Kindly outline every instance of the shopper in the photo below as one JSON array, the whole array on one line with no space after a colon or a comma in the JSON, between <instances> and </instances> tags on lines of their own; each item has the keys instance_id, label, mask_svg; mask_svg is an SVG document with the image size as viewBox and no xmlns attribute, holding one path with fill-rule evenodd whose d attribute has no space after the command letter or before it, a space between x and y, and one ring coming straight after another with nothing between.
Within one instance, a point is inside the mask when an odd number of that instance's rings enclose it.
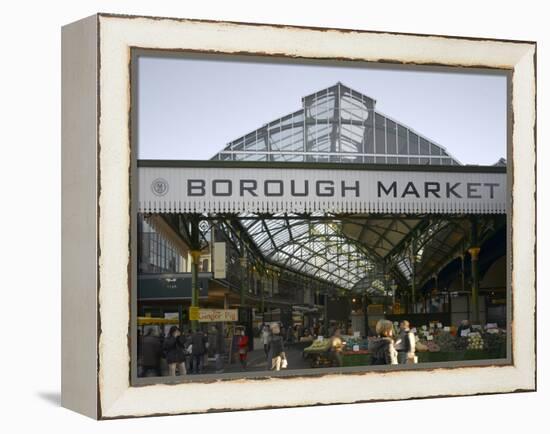
<instances>
[{"instance_id":1,"label":"shopper","mask_svg":"<svg viewBox=\"0 0 550 434\"><path fill-rule=\"evenodd\" d=\"M241 365L242 370L246 370L247 364L247 358L249 339L247 335L246 334L244 329L243 328L240 332L240 336L237 343L238 346L239 358Z\"/></svg>"},{"instance_id":2,"label":"shopper","mask_svg":"<svg viewBox=\"0 0 550 434\"><path fill-rule=\"evenodd\" d=\"M265 354L267 360L269 353L269 345L271 338L271 332L270 328L268 324L264 324L264 325L261 332L261 337Z\"/></svg>"},{"instance_id":3,"label":"shopper","mask_svg":"<svg viewBox=\"0 0 550 434\"><path fill-rule=\"evenodd\" d=\"M464 332L465 337L466 336L470 333L471 329L470 321L466 319L462 320L458 328L457 327L457 332L456 336L460 338Z\"/></svg>"},{"instance_id":4,"label":"shopper","mask_svg":"<svg viewBox=\"0 0 550 434\"><path fill-rule=\"evenodd\" d=\"M179 371L179 375L184 375L187 373L185 363L184 347L182 344L180 339L181 333L180 329L176 326L172 326L166 339L164 340L163 349L165 353L168 366L168 372L169 376L176 376L176 371Z\"/></svg>"},{"instance_id":5,"label":"shopper","mask_svg":"<svg viewBox=\"0 0 550 434\"><path fill-rule=\"evenodd\" d=\"M201 374L203 370L203 362L204 356L206 352L206 338L203 332L199 329L192 333L190 341L191 347L191 365L192 373L197 374Z\"/></svg>"},{"instance_id":6,"label":"shopper","mask_svg":"<svg viewBox=\"0 0 550 434\"><path fill-rule=\"evenodd\" d=\"M284 324L280 323L279 326L279 334L283 340L283 343L286 339L286 330Z\"/></svg>"},{"instance_id":7,"label":"shopper","mask_svg":"<svg viewBox=\"0 0 550 434\"><path fill-rule=\"evenodd\" d=\"M293 335L293 329L290 325L286 330L286 337L285 341L290 344L294 343L293 342L294 333Z\"/></svg>"},{"instance_id":8,"label":"shopper","mask_svg":"<svg viewBox=\"0 0 550 434\"><path fill-rule=\"evenodd\" d=\"M410 329L410 324L408 320L403 320L400 324L400 331L395 343L395 348L398 354L398 362L401 364L410 363L414 363L415 357L415 346L416 340L414 334Z\"/></svg>"},{"instance_id":9,"label":"shopper","mask_svg":"<svg viewBox=\"0 0 550 434\"><path fill-rule=\"evenodd\" d=\"M393 337L393 325L391 321L385 320L379 320L376 326L377 337L370 343L368 349L371 354L371 364L373 365L398 364L397 353L395 349Z\"/></svg>"},{"instance_id":10,"label":"shopper","mask_svg":"<svg viewBox=\"0 0 550 434\"><path fill-rule=\"evenodd\" d=\"M340 367L343 366L343 350L345 345L341 338L341 332L339 328L336 328L332 337L331 336L330 349L330 353L333 365Z\"/></svg>"},{"instance_id":11,"label":"shopper","mask_svg":"<svg viewBox=\"0 0 550 434\"><path fill-rule=\"evenodd\" d=\"M272 327L272 336L269 345L269 358L267 359L271 361L271 366L267 365L269 369L279 371L286 363L286 357L283 339L281 335L281 329L277 326Z\"/></svg>"},{"instance_id":12,"label":"shopper","mask_svg":"<svg viewBox=\"0 0 550 434\"><path fill-rule=\"evenodd\" d=\"M208 336L208 354L215 358L215 369L217 373L223 372L223 361L222 357L224 352L224 340L221 328L220 326L213 326Z\"/></svg>"},{"instance_id":13,"label":"shopper","mask_svg":"<svg viewBox=\"0 0 550 434\"><path fill-rule=\"evenodd\" d=\"M154 328L149 328L146 332L142 339L142 376L148 377L153 376L160 376L160 361L162 354L162 345L158 335L158 331Z\"/></svg>"}]
</instances>

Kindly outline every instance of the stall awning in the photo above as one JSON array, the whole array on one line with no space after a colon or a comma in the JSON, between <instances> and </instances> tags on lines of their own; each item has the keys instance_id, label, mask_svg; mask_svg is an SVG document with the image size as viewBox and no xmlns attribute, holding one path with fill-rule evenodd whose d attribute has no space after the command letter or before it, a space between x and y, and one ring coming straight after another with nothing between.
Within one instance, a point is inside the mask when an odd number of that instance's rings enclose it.
<instances>
[{"instance_id":1,"label":"stall awning","mask_svg":"<svg viewBox=\"0 0 550 434\"><path fill-rule=\"evenodd\" d=\"M483 214L505 214L507 209L506 168L491 166L432 166L350 165L315 163L309 164L283 163L194 161L163 161L147 160L138 162L138 212L149 213L299 213L309 212L386 214L390 213Z\"/></svg>"}]
</instances>

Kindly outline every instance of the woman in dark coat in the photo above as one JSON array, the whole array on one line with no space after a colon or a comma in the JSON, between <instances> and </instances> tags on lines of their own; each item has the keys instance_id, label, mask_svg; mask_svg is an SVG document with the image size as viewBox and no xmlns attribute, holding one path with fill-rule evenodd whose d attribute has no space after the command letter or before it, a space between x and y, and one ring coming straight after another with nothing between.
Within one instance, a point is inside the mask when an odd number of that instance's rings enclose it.
<instances>
[{"instance_id":1,"label":"woman in dark coat","mask_svg":"<svg viewBox=\"0 0 550 434\"><path fill-rule=\"evenodd\" d=\"M185 350L179 338L181 336L181 332L178 327L172 326L167 337L164 341L163 345L163 349L165 353L168 366L169 374L171 376L176 376L176 370L178 370L180 375L186 375L185 354Z\"/></svg>"}]
</instances>

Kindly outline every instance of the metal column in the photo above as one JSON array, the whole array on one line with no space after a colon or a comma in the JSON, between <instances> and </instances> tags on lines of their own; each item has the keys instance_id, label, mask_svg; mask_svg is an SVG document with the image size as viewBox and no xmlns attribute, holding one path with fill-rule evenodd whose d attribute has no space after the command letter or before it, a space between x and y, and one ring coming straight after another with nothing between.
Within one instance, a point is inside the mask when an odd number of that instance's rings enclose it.
<instances>
[{"instance_id":1,"label":"metal column","mask_svg":"<svg viewBox=\"0 0 550 434\"><path fill-rule=\"evenodd\" d=\"M199 220L198 216L193 216L190 220L190 245L191 249L190 253L192 261L191 266L192 282L191 307L199 307L199 289L198 268L201 254L200 247L200 237ZM198 327L198 321L194 320L191 323L191 327L193 331L196 331Z\"/></svg>"},{"instance_id":2,"label":"metal column","mask_svg":"<svg viewBox=\"0 0 550 434\"><path fill-rule=\"evenodd\" d=\"M411 301L412 313L416 313L416 240L413 236L411 244Z\"/></svg>"},{"instance_id":3,"label":"metal column","mask_svg":"<svg viewBox=\"0 0 550 434\"><path fill-rule=\"evenodd\" d=\"M471 266L472 288L471 295L472 293L472 320L474 324L479 324L480 319L479 316L479 260L480 247L478 246L477 231L477 218L473 217L471 220L471 246L468 250L471 257Z\"/></svg>"}]
</instances>

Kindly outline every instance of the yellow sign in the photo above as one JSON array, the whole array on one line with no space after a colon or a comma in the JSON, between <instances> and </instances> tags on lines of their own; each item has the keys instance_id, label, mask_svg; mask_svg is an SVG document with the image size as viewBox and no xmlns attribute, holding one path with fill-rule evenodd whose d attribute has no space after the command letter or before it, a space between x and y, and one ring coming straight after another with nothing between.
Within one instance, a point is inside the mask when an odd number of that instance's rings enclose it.
<instances>
[{"instance_id":1,"label":"yellow sign","mask_svg":"<svg viewBox=\"0 0 550 434\"><path fill-rule=\"evenodd\" d=\"M199 314L200 310L199 307L190 307L189 310L189 319L193 321L199 320Z\"/></svg>"},{"instance_id":2,"label":"yellow sign","mask_svg":"<svg viewBox=\"0 0 550 434\"><path fill-rule=\"evenodd\" d=\"M189 312L189 316L190 320L194 321L205 322L236 322L238 319L238 309L200 309L197 307L190 307Z\"/></svg>"}]
</instances>

